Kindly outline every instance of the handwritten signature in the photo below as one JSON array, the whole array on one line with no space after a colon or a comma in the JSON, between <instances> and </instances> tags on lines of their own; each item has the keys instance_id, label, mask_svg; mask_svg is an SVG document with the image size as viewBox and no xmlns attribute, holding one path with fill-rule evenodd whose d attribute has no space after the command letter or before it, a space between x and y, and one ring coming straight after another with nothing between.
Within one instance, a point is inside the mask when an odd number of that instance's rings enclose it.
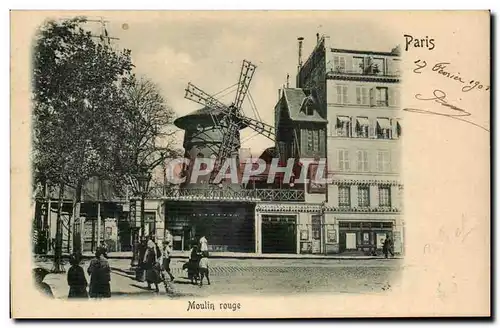
<instances>
[{"instance_id":1,"label":"handwritten signature","mask_svg":"<svg viewBox=\"0 0 500 328\"><path fill-rule=\"evenodd\" d=\"M403 108L404 111L422 114L426 114L433 115L442 116L468 123L489 132L490 130L478 124L463 118L466 117L471 116L471 113L466 110L451 104L447 101L446 97L446 93L441 90L437 89L433 91L433 97L426 98L420 94L415 94L415 99L422 101L431 101L439 104L444 107L448 108L453 111L450 113L443 113L431 110L426 109L410 108Z\"/></svg>"}]
</instances>

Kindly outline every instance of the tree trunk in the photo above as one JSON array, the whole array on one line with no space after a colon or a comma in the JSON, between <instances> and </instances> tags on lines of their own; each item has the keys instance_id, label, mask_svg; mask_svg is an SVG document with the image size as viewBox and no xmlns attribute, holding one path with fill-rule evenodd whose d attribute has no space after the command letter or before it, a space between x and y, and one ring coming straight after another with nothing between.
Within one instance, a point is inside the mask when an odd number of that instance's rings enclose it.
<instances>
[{"instance_id":1,"label":"tree trunk","mask_svg":"<svg viewBox=\"0 0 500 328\"><path fill-rule=\"evenodd\" d=\"M56 241L54 257L54 262L52 272L55 273L61 273L65 272L62 266L61 260L62 260L63 233L62 218L63 199L64 193L64 184L60 182L59 189L59 194L58 205L57 218L56 237Z\"/></svg>"},{"instance_id":2,"label":"tree trunk","mask_svg":"<svg viewBox=\"0 0 500 328\"><path fill-rule=\"evenodd\" d=\"M75 229L76 222L79 222L80 225L83 225L80 220L81 202L81 198L83 183L79 182L77 185L74 199L73 200L73 216L69 223L71 234L73 237L73 242L68 242L68 249L71 245L74 248L69 250L69 253L77 252L80 253L82 252L81 236L82 226L77 232Z\"/></svg>"}]
</instances>

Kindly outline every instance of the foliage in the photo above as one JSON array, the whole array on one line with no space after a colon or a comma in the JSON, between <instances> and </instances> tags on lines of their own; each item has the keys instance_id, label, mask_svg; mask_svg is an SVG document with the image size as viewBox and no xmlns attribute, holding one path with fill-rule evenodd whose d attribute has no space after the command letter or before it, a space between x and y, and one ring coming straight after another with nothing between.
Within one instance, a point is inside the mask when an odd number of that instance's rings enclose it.
<instances>
[{"instance_id":1,"label":"foliage","mask_svg":"<svg viewBox=\"0 0 500 328\"><path fill-rule=\"evenodd\" d=\"M174 135L177 131L171 128L175 117L175 113L162 96L157 85L150 80L144 77L137 78L134 74L124 82L122 91L125 99L127 111L123 112L125 116L120 120L125 123L121 137L118 142L114 159L115 167L114 173L118 176L116 183L133 180L133 175L142 170L151 171L162 162L163 158L178 156L178 152L174 147ZM127 177L127 179L119 179L119 177Z\"/></svg>"},{"instance_id":2,"label":"foliage","mask_svg":"<svg viewBox=\"0 0 500 328\"><path fill-rule=\"evenodd\" d=\"M35 176L41 176L54 182L75 185L84 181L93 176L106 176L113 165L110 155L115 143L120 137L122 122L116 118L124 117L125 101L121 95L121 87L123 80L130 76L132 67L129 49L117 52L107 45L97 42L90 33L81 26L86 22L85 17L62 21L49 21L41 27L35 41L33 61L33 123L34 127L33 140L33 160Z\"/></svg>"}]
</instances>

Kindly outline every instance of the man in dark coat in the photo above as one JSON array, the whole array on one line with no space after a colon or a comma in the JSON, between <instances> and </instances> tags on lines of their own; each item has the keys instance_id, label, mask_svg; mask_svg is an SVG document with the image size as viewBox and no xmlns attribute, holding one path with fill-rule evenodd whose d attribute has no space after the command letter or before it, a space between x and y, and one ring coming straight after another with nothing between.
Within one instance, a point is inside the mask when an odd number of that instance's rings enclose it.
<instances>
[{"instance_id":1,"label":"man in dark coat","mask_svg":"<svg viewBox=\"0 0 500 328\"><path fill-rule=\"evenodd\" d=\"M386 238L383 245L383 252L385 256L385 258L388 258L389 252L393 258L394 257L393 248L393 244L389 234L386 234Z\"/></svg>"}]
</instances>

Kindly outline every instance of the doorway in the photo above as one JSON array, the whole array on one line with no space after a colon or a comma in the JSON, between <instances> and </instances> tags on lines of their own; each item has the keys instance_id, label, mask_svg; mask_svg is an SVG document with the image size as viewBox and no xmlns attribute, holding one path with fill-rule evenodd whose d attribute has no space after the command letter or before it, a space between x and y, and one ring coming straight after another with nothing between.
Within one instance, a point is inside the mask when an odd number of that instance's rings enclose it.
<instances>
[{"instance_id":1,"label":"doorway","mask_svg":"<svg viewBox=\"0 0 500 328\"><path fill-rule=\"evenodd\" d=\"M356 248L356 233L346 233L346 250L355 250Z\"/></svg>"},{"instance_id":2,"label":"doorway","mask_svg":"<svg viewBox=\"0 0 500 328\"><path fill-rule=\"evenodd\" d=\"M296 216L267 215L262 215L262 253L275 253L296 254L297 250L297 239Z\"/></svg>"}]
</instances>

